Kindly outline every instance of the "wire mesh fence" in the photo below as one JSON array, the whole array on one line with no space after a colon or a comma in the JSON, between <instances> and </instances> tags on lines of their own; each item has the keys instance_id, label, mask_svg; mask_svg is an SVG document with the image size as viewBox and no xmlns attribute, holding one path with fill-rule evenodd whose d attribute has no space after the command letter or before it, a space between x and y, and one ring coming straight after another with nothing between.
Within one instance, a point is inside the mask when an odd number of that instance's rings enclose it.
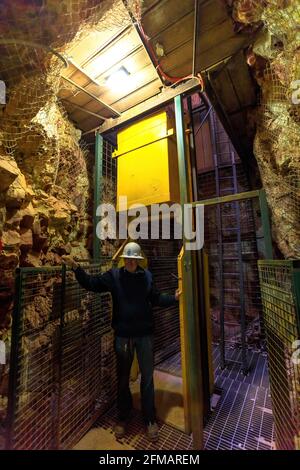
<instances>
[{"instance_id":1,"label":"wire mesh fence","mask_svg":"<svg viewBox=\"0 0 300 470\"><path fill-rule=\"evenodd\" d=\"M104 411L109 407L116 396L116 380L115 361L113 351L113 334L110 327L111 317L111 300L110 295L96 295L81 288L71 273L67 273L63 302L63 327L61 333L61 360L59 406L59 436L60 446L64 448L70 448L94 422L96 416ZM96 274L108 266L104 264L88 267L89 274Z\"/></svg>"},{"instance_id":2,"label":"wire mesh fence","mask_svg":"<svg viewBox=\"0 0 300 470\"><path fill-rule=\"evenodd\" d=\"M117 200L117 158L112 158L112 154L114 150L114 148L112 144L106 140L103 140L102 170L102 174L100 183L101 203L106 204L111 204L116 208ZM102 256L113 256L117 248L120 244L120 241L113 239L108 238L100 241L100 251Z\"/></svg>"},{"instance_id":3,"label":"wire mesh fence","mask_svg":"<svg viewBox=\"0 0 300 470\"><path fill-rule=\"evenodd\" d=\"M209 124L209 132L212 150L210 158L210 165L204 165L202 161L204 157L197 147L197 169L198 197L199 201L215 199L214 204L205 204L204 240L209 262L210 301L213 324L213 333L215 341L220 341L222 350L224 343L232 347L241 346L245 347L245 343L260 347L263 334L262 312L257 264L257 258L264 258L264 240L258 200L250 199L224 202L217 204L217 198L246 192L250 190L249 178L244 167L219 119L214 111L210 111Z\"/></svg>"},{"instance_id":4,"label":"wire mesh fence","mask_svg":"<svg viewBox=\"0 0 300 470\"><path fill-rule=\"evenodd\" d=\"M61 80L61 74L68 65L67 57L78 42L93 32L108 30L116 31L130 24L130 13L135 19L140 20L141 10L141 0L127 0L126 5L120 0L104 0L100 2L96 0L64 0L59 3L44 1L27 4L23 2L11 2L3 0L1 7L0 30L1 34L0 45L0 78L6 82L8 94L8 102L3 114L0 127L7 153L13 155L21 151L25 146L30 156L30 149L34 149L42 138L41 134L48 134L46 144L51 148L55 145L56 123L57 116L53 115L53 111L57 103L57 96ZM40 120L47 117L47 129L42 130Z\"/></svg>"},{"instance_id":5,"label":"wire mesh fence","mask_svg":"<svg viewBox=\"0 0 300 470\"><path fill-rule=\"evenodd\" d=\"M16 291L19 297L15 305L13 330L8 411L8 437L7 446L12 449L71 449L98 418L115 402L117 386L116 362L114 351L114 334L111 328L112 301L110 294L97 294L83 289L75 279L73 272L57 267L46 267L42 268L22 268L18 270ZM176 307L170 307L162 312L158 309L154 309L155 335L155 365L180 350L179 316ZM177 249L174 244L170 253L170 245L168 241L162 241L154 246L143 246L144 252L149 255L149 267L152 271L158 288L163 291L175 291L177 284L175 277L171 277L171 273L177 273ZM98 274L112 267L111 257L104 257L96 264L83 266L88 274ZM152 252L156 249L156 257Z\"/></svg>"},{"instance_id":6,"label":"wire mesh fence","mask_svg":"<svg viewBox=\"0 0 300 470\"><path fill-rule=\"evenodd\" d=\"M222 327L221 309L224 309L224 321L225 343L231 346L241 345L241 323L243 314L245 318L246 338L247 346L254 345L260 348L263 335L262 310L259 280L257 265L257 259L266 257L260 215L257 207L258 201L248 199L243 201L220 203L220 217L218 217L218 205L209 205L205 207L205 248L208 254L209 264L210 290L210 300L213 324L214 339L219 341ZM238 229L238 214L239 212L240 235ZM244 307L240 301L244 299Z\"/></svg>"},{"instance_id":7,"label":"wire mesh fence","mask_svg":"<svg viewBox=\"0 0 300 470\"><path fill-rule=\"evenodd\" d=\"M180 240L142 240L141 244L143 251L148 259L148 267L152 273L157 288L162 292L167 292L173 294L178 286L178 281L176 278L178 272L177 263L177 259L180 249ZM180 332L179 309L177 305L162 309L154 307L154 320L155 324L154 345L154 357L155 365L180 351Z\"/></svg>"},{"instance_id":8,"label":"wire mesh fence","mask_svg":"<svg viewBox=\"0 0 300 470\"><path fill-rule=\"evenodd\" d=\"M296 356L295 341L299 340L300 328L300 299L299 295L300 275L300 264L296 261L258 261L262 297L264 321L266 331L272 404L275 422L276 440L276 448L286 450L299 449L300 425L300 366Z\"/></svg>"},{"instance_id":9,"label":"wire mesh fence","mask_svg":"<svg viewBox=\"0 0 300 470\"><path fill-rule=\"evenodd\" d=\"M299 106L293 97L294 90L293 85L299 79L298 60L296 52L295 30L292 26L295 13L287 16L287 11L283 12L279 9L273 9L267 21L269 28L277 29L276 38L279 30L285 31L280 38L282 42L282 52L266 65L259 83L261 87L260 103L257 113L257 132L254 143L254 150L258 163L263 183L272 212L274 226L273 231L277 243L285 258L299 258L300 208L300 190L299 149L300 138L299 127L300 121Z\"/></svg>"},{"instance_id":10,"label":"wire mesh fence","mask_svg":"<svg viewBox=\"0 0 300 470\"><path fill-rule=\"evenodd\" d=\"M177 259L180 249L180 240L173 240L172 229L170 235L170 240L163 240L160 226L159 240L140 240L139 242L148 261L148 269L152 272L156 286L160 291L174 293L178 285L176 278L177 272ZM179 318L178 307L170 307L162 311L158 308L154 309L155 334L154 338L155 364L157 364L171 355L180 351L180 341ZM117 158L112 158L113 146L109 141L103 139L102 172L102 177L100 182L101 190L101 202L111 204L116 207L117 189ZM101 241L100 249L102 256L113 256L122 241L109 239ZM150 232L150 221L149 223L149 234ZM175 274L174 278L171 273Z\"/></svg>"},{"instance_id":11,"label":"wire mesh fence","mask_svg":"<svg viewBox=\"0 0 300 470\"><path fill-rule=\"evenodd\" d=\"M115 399L116 393L115 361L113 351L113 335L110 328L111 318L111 299L109 294L96 295L81 288L74 279L73 274L57 268L22 268L18 276L18 291L19 295L14 318L8 413L9 436L7 445L12 449L64 449L71 448L87 430L98 416L108 408ZM106 258L100 265L86 266L87 272L96 274L109 265L110 261Z\"/></svg>"}]
</instances>

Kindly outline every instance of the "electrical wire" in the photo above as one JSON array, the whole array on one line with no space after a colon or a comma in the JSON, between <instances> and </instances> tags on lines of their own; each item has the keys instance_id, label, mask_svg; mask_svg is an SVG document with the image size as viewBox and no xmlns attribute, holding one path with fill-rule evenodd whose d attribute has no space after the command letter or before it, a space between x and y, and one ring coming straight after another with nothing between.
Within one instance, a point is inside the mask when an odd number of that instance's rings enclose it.
<instances>
[{"instance_id":1,"label":"electrical wire","mask_svg":"<svg viewBox=\"0 0 300 470\"><path fill-rule=\"evenodd\" d=\"M171 85L165 85L165 87L170 88L174 87L174 86L183 81L194 78L198 80L202 93L204 89L204 82L200 72L195 75L194 74L190 74L183 77L172 77L163 71L162 67L157 58L154 50L149 38L145 32L141 20L141 13L140 8L137 4L136 9L136 24L138 28L140 33L150 49L148 51L154 63L156 63L156 70L158 71L165 81L171 82Z\"/></svg>"}]
</instances>

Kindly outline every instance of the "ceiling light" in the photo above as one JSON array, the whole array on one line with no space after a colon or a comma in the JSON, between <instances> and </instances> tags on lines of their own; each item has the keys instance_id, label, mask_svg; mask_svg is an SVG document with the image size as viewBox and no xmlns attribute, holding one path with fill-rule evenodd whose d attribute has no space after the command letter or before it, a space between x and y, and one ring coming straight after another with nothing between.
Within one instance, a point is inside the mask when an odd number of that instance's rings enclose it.
<instances>
[{"instance_id":1,"label":"ceiling light","mask_svg":"<svg viewBox=\"0 0 300 470\"><path fill-rule=\"evenodd\" d=\"M158 57L164 57L165 55L165 53L163 45L158 42L155 44L155 48L156 54Z\"/></svg>"},{"instance_id":2,"label":"ceiling light","mask_svg":"<svg viewBox=\"0 0 300 470\"><path fill-rule=\"evenodd\" d=\"M122 67L117 70L108 77L107 77L106 81L106 85L112 89L120 88L121 87L128 82L128 78L130 74L125 67L122 66Z\"/></svg>"}]
</instances>

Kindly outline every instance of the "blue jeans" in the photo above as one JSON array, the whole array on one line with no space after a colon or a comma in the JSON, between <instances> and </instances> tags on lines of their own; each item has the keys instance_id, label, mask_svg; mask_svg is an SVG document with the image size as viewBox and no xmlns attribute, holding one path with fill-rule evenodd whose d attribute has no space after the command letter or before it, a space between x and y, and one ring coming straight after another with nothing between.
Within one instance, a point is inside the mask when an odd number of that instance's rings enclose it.
<instances>
[{"instance_id":1,"label":"blue jeans","mask_svg":"<svg viewBox=\"0 0 300 470\"><path fill-rule=\"evenodd\" d=\"M154 389L153 374L154 368L153 336L136 337L130 338L115 337L115 349L117 360L117 376L118 382L117 401L119 420L128 420L132 406L132 398L129 386L130 372L134 356L134 349L137 353L137 357L141 374L141 384L140 388L141 396L142 411L145 423L154 422L155 418Z\"/></svg>"}]
</instances>

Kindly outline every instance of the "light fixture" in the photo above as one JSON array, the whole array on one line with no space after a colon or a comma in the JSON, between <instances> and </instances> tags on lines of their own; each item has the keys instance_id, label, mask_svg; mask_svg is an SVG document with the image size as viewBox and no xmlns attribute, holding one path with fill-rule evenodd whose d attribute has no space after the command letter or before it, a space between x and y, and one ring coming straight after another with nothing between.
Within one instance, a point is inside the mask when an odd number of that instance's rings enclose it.
<instances>
[{"instance_id":1,"label":"light fixture","mask_svg":"<svg viewBox=\"0 0 300 470\"><path fill-rule=\"evenodd\" d=\"M110 75L106 80L106 84L109 88L114 89L121 88L128 83L128 79L130 74L127 69L123 66L122 66Z\"/></svg>"}]
</instances>

